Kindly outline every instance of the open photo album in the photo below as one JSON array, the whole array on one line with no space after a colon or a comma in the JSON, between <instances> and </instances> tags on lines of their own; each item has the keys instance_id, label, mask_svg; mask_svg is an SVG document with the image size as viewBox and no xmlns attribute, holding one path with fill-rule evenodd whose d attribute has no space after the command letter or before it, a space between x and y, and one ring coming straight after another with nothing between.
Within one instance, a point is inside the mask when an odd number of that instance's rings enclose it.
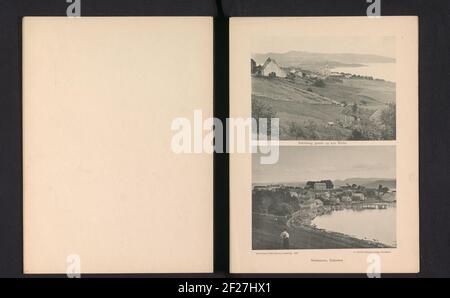
<instances>
[{"instance_id":1,"label":"open photo album","mask_svg":"<svg viewBox=\"0 0 450 298\"><path fill-rule=\"evenodd\" d=\"M213 17L24 17L23 24L23 213L24 273L207 273L213 271L213 239L214 171L213 154L229 154L230 273L415 273L419 271L418 67L418 17L232 17L229 23L229 36L214 36ZM213 114L214 67L221 57L214 57L214 39L229 38L229 117L225 124Z\"/></svg>"}]
</instances>

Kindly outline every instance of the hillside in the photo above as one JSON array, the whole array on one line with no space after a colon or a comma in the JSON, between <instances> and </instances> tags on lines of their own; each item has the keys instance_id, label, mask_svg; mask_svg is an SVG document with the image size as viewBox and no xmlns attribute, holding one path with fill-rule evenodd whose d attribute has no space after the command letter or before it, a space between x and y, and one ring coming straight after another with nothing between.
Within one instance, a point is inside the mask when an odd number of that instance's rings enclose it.
<instances>
[{"instance_id":1,"label":"hillside","mask_svg":"<svg viewBox=\"0 0 450 298\"><path fill-rule=\"evenodd\" d=\"M384 109L388 103L395 102L395 84L391 82L359 79L325 80L323 87L317 87L309 81L302 78L289 79L252 76L252 104L260 104L274 111L280 120L280 139L337 140L346 140L352 137L352 128L348 125L329 125L330 122L336 123L346 121L351 117L355 118L368 119L377 109ZM355 104L359 107L357 113L352 113L350 107ZM301 128L292 127L293 123Z\"/></svg>"},{"instance_id":2,"label":"hillside","mask_svg":"<svg viewBox=\"0 0 450 298\"><path fill-rule=\"evenodd\" d=\"M390 189L396 189L396 180L394 179L381 179L383 180L378 180L362 185L365 186L367 188L378 188L379 185L382 185L383 187L387 187Z\"/></svg>"}]
</instances>

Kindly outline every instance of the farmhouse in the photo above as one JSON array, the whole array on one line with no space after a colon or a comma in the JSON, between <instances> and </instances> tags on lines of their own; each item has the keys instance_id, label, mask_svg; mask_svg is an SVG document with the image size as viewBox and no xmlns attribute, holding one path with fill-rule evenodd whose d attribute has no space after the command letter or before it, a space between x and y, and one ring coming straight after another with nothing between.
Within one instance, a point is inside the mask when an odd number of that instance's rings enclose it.
<instances>
[{"instance_id":1,"label":"farmhouse","mask_svg":"<svg viewBox=\"0 0 450 298\"><path fill-rule=\"evenodd\" d=\"M268 57L263 65L261 70L261 74L264 76L271 76L285 78L287 75L285 71L277 64L277 62L269 57Z\"/></svg>"}]
</instances>

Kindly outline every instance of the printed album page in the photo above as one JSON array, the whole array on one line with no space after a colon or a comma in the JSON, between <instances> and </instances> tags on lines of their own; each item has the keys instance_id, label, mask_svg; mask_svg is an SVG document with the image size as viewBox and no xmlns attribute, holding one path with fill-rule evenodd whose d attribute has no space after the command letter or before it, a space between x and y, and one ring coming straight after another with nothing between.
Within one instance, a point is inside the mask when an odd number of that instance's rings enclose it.
<instances>
[{"instance_id":1,"label":"printed album page","mask_svg":"<svg viewBox=\"0 0 450 298\"><path fill-rule=\"evenodd\" d=\"M415 273L419 270L418 131L418 17L370 17L243 18L231 18L230 26L230 118L253 119L254 140L259 137L250 149L244 152L233 147L233 138L242 127L230 127L230 270L234 273ZM262 136L272 140L268 147Z\"/></svg>"},{"instance_id":2,"label":"printed album page","mask_svg":"<svg viewBox=\"0 0 450 298\"><path fill-rule=\"evenodd\" d=\"M213 36L212 17L25 17L23 21L23 145L24 273L170 273L213 272L213 154L178 154L171 149L173 133L171 126L176 118L191 119L194 109L201 109L204 117L213 117Z\"/></svg>"}]
</instances>

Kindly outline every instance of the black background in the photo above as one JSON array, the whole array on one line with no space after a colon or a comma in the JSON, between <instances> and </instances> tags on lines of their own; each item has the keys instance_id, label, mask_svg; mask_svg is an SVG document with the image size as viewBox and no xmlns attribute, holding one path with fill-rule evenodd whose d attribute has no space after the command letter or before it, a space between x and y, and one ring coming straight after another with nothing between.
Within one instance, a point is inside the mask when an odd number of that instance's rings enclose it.
<instances>
[{"instance_id":1,"label":"black background","mask_svg":"<svg viewBox=\"0 0 450 298\"><path fill-rule=\"evenodd\" d=\"M381 15L419 15L419 49L420 146L420 264L421 270L420 274L383 275L387 277L450 277L450 200L449 191L450 173L449 160L450 104L450 45L449 41L450 27L450 16L449 1L427 0L382 0ZM21 55L21 17L26 16L65 16L67 5L66 0L0 0L0 277L23 277L22 204L22 176ZM228 117L228 73L228 19L233 16L364 16L368 5L365 0L279 0L275 1L263 0L159 0L155 1L133 0L126 1L112 0L81 0L81 16L214 16L214 115L223 120ZM199 278L246 277L262 278L293 277L362 277L366 275L308 275L304 274L276 275L230 275L228 270L229 258L229 216L228 155L217 153L214 157L214 274L172 274L168 275L154 274L126 275L83 275L91 277L173 277L178 278L195 277ZM38 277L65 277L65 275L38 275ZM167 283L177 285L179 279L170 279Z\"/></svg>"}]
</instances>

